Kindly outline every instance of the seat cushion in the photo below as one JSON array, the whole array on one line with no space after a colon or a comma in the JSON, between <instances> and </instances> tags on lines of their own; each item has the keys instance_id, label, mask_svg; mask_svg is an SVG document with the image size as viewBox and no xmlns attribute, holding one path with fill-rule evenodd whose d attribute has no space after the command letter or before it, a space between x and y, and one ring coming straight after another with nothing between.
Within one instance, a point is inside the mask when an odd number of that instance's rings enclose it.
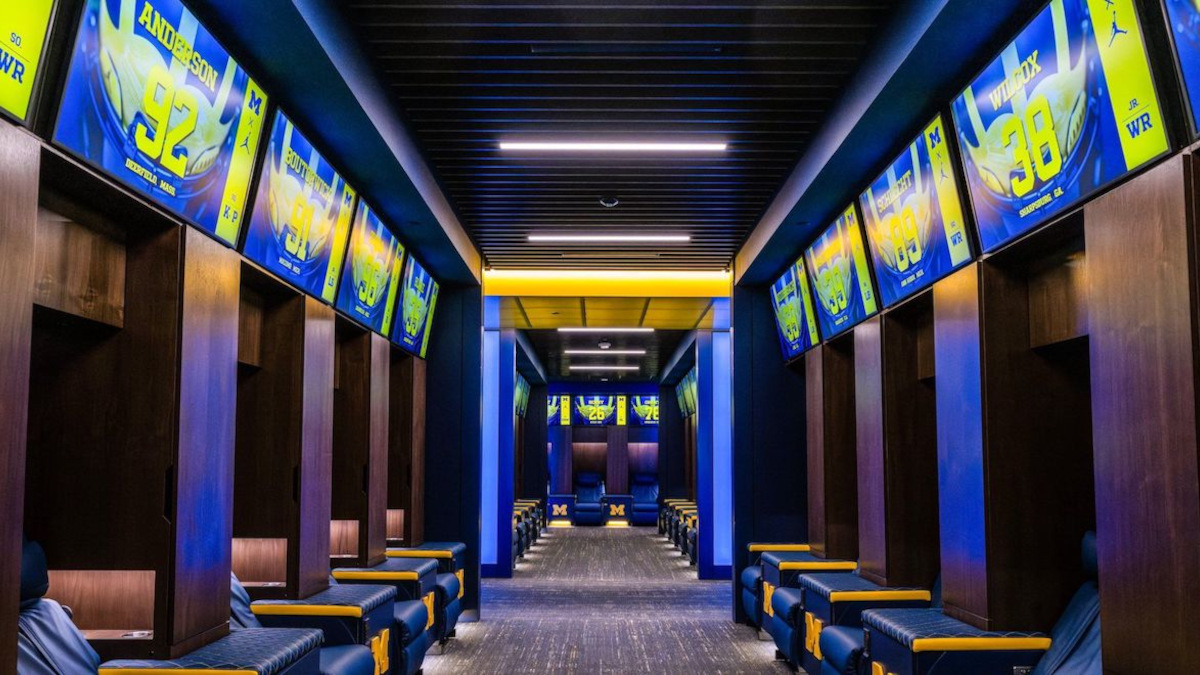
<instances>
[{"instance_id":1,"label":"seat cushion","mask_svg":"<svg viewBox=\"0 0 1200 675\"><path fill-rule=\"evenodd\" d=\"M743 588L750 590L754 593L757 593L762 581L762 569L760 565L752 565L743 569L740 575L740 581Z\"/></svg>"},{"instance_id":2,"label":"seat cushion","mask_svg":"<svg viewBox=\"0 0 1200 675\"><path fill-rule=\"evenodd\" d=\"M321 631L309 629L239 629L231 631L227 636L176 659L169 660L125 659L106 662L99 669L100 675L127 670L222 670L251 671L259 675L276 675L318 648L323 640Z\"/></svg>"},{"instance_id":3,"label":"seat cushion","mask_svg":"<svg viewBox=\"0 0 1200 675\"><path fill-rule=\"evenodd\" d=\"M826 665L830 666L832 670L840 675L857 675L863 649L864 633L862 627L828 626L822 629L820 635L820 650Z\"/></svg>"},{"instance_id":4,"label":"seat cushion","mask_svg":"<svg viewBox=\"0 0 1200 675\"><path fill-rule=\"evenodd\" d=\"M86 673L95 672L100 663L100 658L56 601L47 599L37 599L31 604L24 603L18 617L18 650L17 671L23 675L58 675L64 673Z\"/></svg>"},{"instance_id":5,"label":"seat cushion","mask_svg":"<svg viewBox=\"0 0 1200 675\"><path fill-rule=\"evenodd\" d=\"M862 620L864 625L889 637L910 651L953 651L951 642L950 648L934 649L917 642L921 640L938 640L962 638L996 638L1019 639L1020 643L1014 641L1013 644L1025 644L1027 649L1046 649L1051 641L1045 634L1034 632L1014 632L986 631L949 617L937 609L871 609L862 613ZM1005 649L1003 642L997 642L997 649ZM1027 642L1025 638L1032 638L1033 642ZM1039 647L1031 645L1045 644Z\"/></svg>"},{"instance_id":6,"label":"seat cushion","mask_svg":"<svg viewBox=\"0 0 1200 675\"><path fill-rule=\"evenodd\" d=\"M775 589L772 595L771 604L773 613L782 620L786 621L789 625L794 627L798 625L803 607L803 598L801 589L786 587Z\"/></svg>"},{"instance_id":7,"label":"seat cushion","mask_svg":"<svg viewBox=\"0 0 1200 675\"><path fill-rule=\"evenodd\" d=\"M374 675L375 669L374 658L369 647L362 645L343 645L345 646L325 647L320 650L319 658L321 675Z\"/></svg>"},{"instance_id":8,"label":"seat cushion","mask_svg":"<svg viewBox=\"0 0 1200 675\"><path fill-rule=\"evenodd\" d=\"M1051 631L1052 645L1035 668L1034 675L1050 675L1054 673L1081 673L1091 672L1085 665L1093 662L1098 670L1100 660L1099 627L1099 618L1100 601L1096 582L1087 581L1076 593ZM1067 667L1068 663L1078 663L1085 667Z\"/></svg>"},{"instance_id":9,"label":"seat cushion","mask_svg":"<svg viewBox=\"0 0 1200 675\"><path fill-rule=\"evenodd\" d=\"M43 548L36 542L28 540L23 537L20 582L20 597L21 607L31 606L46 595L49 587L48 567Z\"/></svg>"},{"instance_id":10,"label":"seat cushion","mask_svg":"<svg viewBox=\"0 0 1200 675\"><path fill-rule=\"evenodd\" d=\"M394 609L394 629L398 632L397 638L402 645L407 645L424 631L428 621L428 611L423 600L408 600L395 603Z\"/></svg>"},{"instance_id":11,"label":"seat cushion","mask_svg":"<svg viewBox=\"0 0 1200 675\"><path fill-rule=\"evenodd\" d=\"M458 598L460 587L459 581L456 575L452 574L439 574L436 578L436 584L446 603L454 599Z\"/></svg>"}]
</instances>

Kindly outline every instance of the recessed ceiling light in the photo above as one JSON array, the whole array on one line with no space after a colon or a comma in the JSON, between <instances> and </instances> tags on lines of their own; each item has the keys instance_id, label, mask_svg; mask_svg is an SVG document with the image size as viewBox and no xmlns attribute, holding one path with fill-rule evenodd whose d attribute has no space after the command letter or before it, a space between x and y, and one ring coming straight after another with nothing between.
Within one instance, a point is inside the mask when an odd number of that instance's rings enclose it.
<instances>
[{"instance_id":1,"label":"recessed ceiling light","mask_svg":"<svg viewBox=\"0 0 1200 675\"><path fill-rule=\"evenodd\" d=\"M621 365L570 365L568 370L577 371L638 371L640 367L635 365L631 366Z\"/></svg>"},{"instance_id":2,"label":"recessed ceiling light","mask_svg":"<svg viewBox=\"0 0 1200 675\"><path fill-rule=\"evenodd\" d=\"M564 354L569 355L635 355L640 356L646 354L646 350L642 349L568 349L563 351Z\"/></svg>"},{"instance_id":3,"label":"recessed ceiling light","mask_svg":"<svg viewBox=\"0 0 1200 675\"><path fill-rule=\"evenodd\" d=\"M556 330L563 333L652 333L656 329L647 327L561 327Z\"/></svg>"},{"instance_id":4,"label":"recessed ceiling light","mask_svg":"<svg viewBox=\"0 0 1200 675\"><path fill-rule=\"evenodd\" d=\"M690 241L690 235L670 234L641 235L637 234L550 234L536 235L530 234L527 240L531 242L575 243L685 243Z\"/></svg>"},{"instance_id":5,"label":"recessed ceiling light","mask_svg":"<svg viewBox=\"0 0 1200 675\"><path fill-rule=\"evenodd\" d=\"M606 142L584 141L540 142L502 141L498 144L501 151L511 151L607 153L683 153L724 152L727 148L727 143L675 142Z\"/></svg>"}]
</instances>

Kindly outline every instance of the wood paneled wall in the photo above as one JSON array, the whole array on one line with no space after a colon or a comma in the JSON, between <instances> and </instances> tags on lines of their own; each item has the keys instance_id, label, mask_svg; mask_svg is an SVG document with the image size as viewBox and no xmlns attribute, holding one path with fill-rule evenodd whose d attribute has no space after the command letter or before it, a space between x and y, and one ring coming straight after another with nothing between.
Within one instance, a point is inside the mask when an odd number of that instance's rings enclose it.
<instances>
[{"instance_id":1,"label":"wood paneled wall","mask_svg":"<svg viewBox=\"0 0 1200 675\"><path fill-rule=\"evenodd\" d=\"M868 320L855 329L856 440L860 574L878 584L896 586L930 586L937 575L939 566L937 492L936 418L932 374L922 377L922 363L932 360L932 298L928 292L882 316Z\"/></svg>"},{"instance_id":2,"label":"wood paneled wall","mask_svg":"<svg viewBox=\"0 0 1200 675\"><path fill-rule=\"evenodd\" d=\"M342 558L332 561L337 566L373 566L384 561L386 544L387 478L391 349L387 339L354 325L339 316L336 320L336 385L334 399L332 484L332 519L354 523L353 559Z\"/></svg>"},{"instance_id":3,"label":"wood paneled wall","mask_svg":"<svg viewBox=\"0 0 1200 675\"><path fill-rule=\"evenodd\" d=\"M235 467L234 536L239 538L287 539L287 586L277 589L249 588L253 596L303 598L328 587L334 388L334 312L327 304L299 294L244 262L238 354L258 353L259 367L243 363L239 376L237 406L237 447ZM240 560L234 558L234 571L245 571ZM246 343L259 340L257 349Z\"/></svg>"},{"instance_id":4,"label":"wood paneled wall","mask_svg":"<svg viewBox=\"0 0 1200 675\"><path fill-rule=\"evenodd\" d=\"M392 348L390 376L388 462L388 509L404 511L402 543L407 546L418 546L425 541L424 527L425 523L426 385L426 362L396 348Z\"/></svg>"},{"instance_id":5,"label":"wood paneled wall","mask_svg":"<svg viewBox=\"0 0 1200 675\"><path fill-rule=\"evenodd\" d=\"M1068 221L984 261L967 267L934 286L934 314L942 568L945 612L981 628L1049 630L1082 580L1079 549L1080 536L1095 525L1087 340L1062 331L1063 341L1033 346L1032 336L1054 334L1058 331L1039 324L1040 318L1064 313L1038 311L1043 297L1055 297L1064 305L1085 306L1086 290L1077 283L1084 275L1044 271L1063 264L1083 264L1081 239L1070 234L1077 231L1077 224Z\"/></svg>"},{"instance_id":6,"label":"wood paneled wall","mask_svg":"<svg viewBox=\"0 0 1200 675\"><path fill-rule=\"evenodd\" d=\"M606 481L606 492L613 494L627 494L629 489L629 426L607 426Z\"/></svg>"},{"instance_id":7,"label":"wood paneled wall","mask_svg":"<svg viewBox=\"0 0 1200 675\"><path fill-rule=\"evenodd\" d=\"M39 145L35 138L9 125L0 124L0 249L5 257L0 267L0 288L6 289L0 296L0 390L4 399L0 412L0 492L0 546L0 672L16 672L17 619L19 603L21 544L25 488L26 437L30 380L30 359L34 278L35 236L38 202Z\"/></svg>"},{"instance_id":8,"label":"wood paneled wall","mask_svg":"<svg viewBox=\"0 0 1200 675\"><path fill-rule=\"evenodd\" d=\"M805 359L807 443L808 533L809 543L814 554L824 557L857 560L858 553L854 349L854 335L845 335L806 352Z\"/></svg>"},{"instance_id":9,"label":"wood paneled wall","mask_svg":"<svg viewBox=\"0 0 1200 675\"><path fill-rule=\"evenodd\" d=\"M1200 654L1195 638L1200 615L1200 502L1197 424L1197 273L1196 244L1197 172L1193 154L1173 158L1088 205L1085 212L1090 297L1089 316L1099 562L1103 661L1106 672L1200 672Z\"/></svg>"}]
</instances>

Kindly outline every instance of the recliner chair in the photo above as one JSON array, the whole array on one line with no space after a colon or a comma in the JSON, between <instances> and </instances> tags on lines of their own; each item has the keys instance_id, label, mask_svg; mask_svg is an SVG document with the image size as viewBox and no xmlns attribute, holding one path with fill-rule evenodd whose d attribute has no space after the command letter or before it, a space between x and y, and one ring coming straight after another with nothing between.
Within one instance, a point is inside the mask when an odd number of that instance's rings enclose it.
<instances>
[{"instance_id":1,"label":"recliner chair","mask_svg":"<svg viewBox=\"0 0 1200 675\"><path fill-rule=\"evenodd\" d=\"M301 629L254 629L240 630L178 658L169 660L139 659L122 659L103 663L71 619L67 610L54 600L44 597L49 589L48 566L40 544L23 538L18 635L18 672L22 675L57 675L81 673L127 673L133 671L190 670L252 672L264 675L316 675L320 672L318 648L322 640L321 631Z\"/></svg>"},{"instance_id":2,"label":"recliner chair","mask_svg":"<svg viewBox=\"0 0 1200 675\"><path fill-rule=\"evenodd\" d=\"M575 525L602 525L605 519L603 502L605 494L605 489L603 481L599 474L590 472L577 474L575 486L576 499L575 512Z\"/></svg>"},{"instance_id":3,"label":"recliner chair","mask_svg":"<svg viewBox=\"0 0 1200 675\"><path fill-rule=\"evenodd\" d=\"M657 475L644 473L634 473L630 485L630 492L633 498L633 503L630 523L635 526L650 525L656 524L659 510L658 499L659 489L658 491Z\"/></svg>"},{"instance_id":4,"label":"recliner chair","mask_svg":"<svg viewBox=\"0 0 1200 675\"><path fill-rule=\"evenodd\" d=\"M375 658L369 647L359 644L346 644L335 646L321 646L319 655L321 675L373 675L375 670ZM231 629L260 629L264 628L252 610L250 596L235 574L231 572L230 577L231 590L230 607Z\"/></svg>"},{"instance_id":5,"label":"recliner chair","mask_svg":"<svg viewBox=\"0 0 1200 675\"><path fill-rule=\"evenodd\" d=\"M886 672L894 672L900 675L928 675L970 672L983 674L1013 672L1015 668L1033 668L1032 675L1098 675L1102 672L1099 605L1095 532L1088 532L1082 537L1081 550L1085 579L1052 629L1050 634L1009 632L1001 633L983 631L948 617L939 610L869 610L863 613L865 653L859 672L868 671L877 663ZM921 649L918 642L936 639L941 644L938 650ZM997 644L995 649L981 650L975 645L981 637ZM837 670L822 670L831 673L842 672Z\"/></svg>"}]
</instances>

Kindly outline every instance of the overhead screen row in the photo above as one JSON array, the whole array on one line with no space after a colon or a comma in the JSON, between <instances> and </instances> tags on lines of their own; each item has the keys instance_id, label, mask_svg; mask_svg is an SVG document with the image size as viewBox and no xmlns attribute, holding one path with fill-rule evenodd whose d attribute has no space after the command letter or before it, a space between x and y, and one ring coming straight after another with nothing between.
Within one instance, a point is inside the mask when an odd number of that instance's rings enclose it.
<instances>
[{"instance_id":1,"label":"overhead screen row","mask_svg":"<svg viewBox=\"0 0 1200 675\"><path fill-rule=\"evenodd\" d=\"M659 397L654 395L620 395L604 394L576 395L563 394L547 396L547 421L549 426L657 426L659 422Z\"/></svg>"},{"instance_id":2,"label":"overhead screen row","mask_svg":"<svg viewBox=\"0 0 1200 675\"><path fill-rule=\"evenodd\" d=\"M439 286L426 269L410 255L392 229L279 108L269 115L268 96L179 0L87 0L80 19L53 134L54 143L227 245L238 246L245 256L302 291L337 307L344 315L422 358L426 353ZM25 123L54 6L52 0L7 3L0 10L0 110ZM259 144L270 123L265 159L260 160Z\"/></svg>"},{"instance_id":3,"label":"overhead screen row","mask_svg":"<svg viewBox=\"0 0 1200 675\"><path fill-rule=\"evenodd\" d=\"M1028 233L1122 177L1168 153L1171 149L1139 17L1133 0L1055 0L1041 10L951 103L952 129L938 115L836 219L770 287L784 357L788 360L925 288L982 253L990 253ZM1200 7L1188 0L1166 0L1166 11L1195 129L1200 129ZM960 190L958 175L965 175L966 191Z\"/></svg>"}]
</instances>

